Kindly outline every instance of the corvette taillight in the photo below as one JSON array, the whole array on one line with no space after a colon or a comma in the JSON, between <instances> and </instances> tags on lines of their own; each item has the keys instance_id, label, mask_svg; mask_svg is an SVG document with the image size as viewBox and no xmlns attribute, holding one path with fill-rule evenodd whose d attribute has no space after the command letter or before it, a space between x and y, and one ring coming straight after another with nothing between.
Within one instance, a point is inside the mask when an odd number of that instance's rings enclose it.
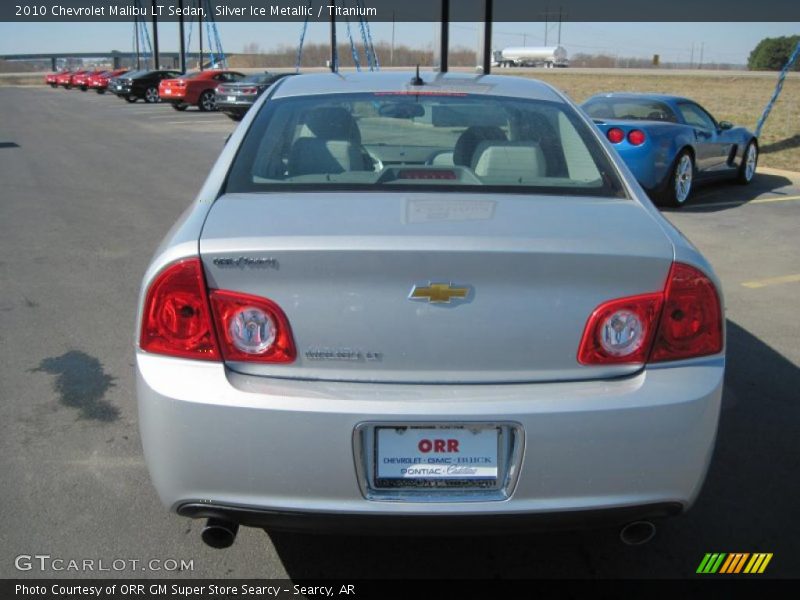
<instances>
[{"instance_id":1,"label":"corvette taillight","mask_svg":"<svg viewBox=\"0 0 800 600\"><path fill-rule=\"evenodd\" d=\"M604 303L595 309L586 324L578 353L578 361L585 365L616 364L620 363L639 364L685 359L719 353L723 348L722 316L720 300L713 282L697 268L681 263L674 263L671 268L664 291L612 300Z\"/></svg>"},{"instance_id":2,"label":"corvette taillight","mask_svg":"<svg viewBox=\"0 0 800 600\"><path fill-rule=\"evenodd\" d=\"M643 131L636 129L629 131L627 138L629 143L635 146L641 145L646 141L646 137Z\"/></svg>"},{"instance_id":3,"label":"corvette taillight","mask_svg":"<svg viewBox=\"0 0 800 600\"><path fill-rule=\"evenodd\" d=\"M287 318L278 305L265 298L223 290L212 290L207 294L202 264L199 258L189 258L169 265L153 281L146 294L140 338L140 349L151 353L203 360L228 360L273 363L286 363L294 361L296 352L291 329Z\"/></svg>"},{"instance_id":4,"label":"corvette taillight","mask_svg":"<svg viewBox=\"0 0 800 600\"><path fill-rule=\"evenodd\" d=\"M607 138L611 143L616 144L622 142L625 138L625 134L623 130L618 128L612 128L607 131Z\"/></svg>"}]
</instances>

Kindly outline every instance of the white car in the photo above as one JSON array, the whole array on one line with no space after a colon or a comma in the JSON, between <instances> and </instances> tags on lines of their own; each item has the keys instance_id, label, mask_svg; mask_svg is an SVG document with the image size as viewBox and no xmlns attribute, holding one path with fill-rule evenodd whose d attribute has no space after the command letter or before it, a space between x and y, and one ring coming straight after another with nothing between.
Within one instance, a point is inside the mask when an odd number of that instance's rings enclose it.
<instances>
[{"instance_id":1,"label":"white car","mask_svg":"<svg viewBox=\"0 0 800 600\"><path fill-rule=\"evenodd\" d=\"M269 528L404 531L459 527L499 529L604 519L624 526L627 541L645 541L654 531L643 519L679 514L690 507L700 491L714 446L724 374L724 320L719 281L701 254L659 214L603 135L571 101L545 83L514 77L391 73L301 75L280 80L257 101L229 140L196 200L169 232L146 271L141 292L136 357L141 436L150 476L164 504L179 515L211 519L202 537L217 548L232 544L239 524Z\"/></svg>"}]
</instances>

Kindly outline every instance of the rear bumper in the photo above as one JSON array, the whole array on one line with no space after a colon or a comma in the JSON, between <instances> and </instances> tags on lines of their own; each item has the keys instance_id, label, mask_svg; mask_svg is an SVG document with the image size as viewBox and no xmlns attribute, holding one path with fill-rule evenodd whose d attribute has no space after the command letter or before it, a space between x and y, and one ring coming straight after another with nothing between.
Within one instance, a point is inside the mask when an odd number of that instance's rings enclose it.
<instances>
[{"instance_id":1,"label":"rear bumper","mask_svg":"<svg viewBox=\"0 0 800 600\"><path fill-rule=\"evenodd\" d=\"M607 526L621 526L639 520L649 520L679 515L684 508L678 503L666 503L585 511L572 511L537 513L522 513L450 515L368 515L353 513L284 511L203 503L186 503L177 507L177 514L192 518L217 518L232 521L242 525L284 531L309 533L402 535L435 534L516 533L523 531L545 531Z\"/></svg>"},{"instance_id":2,"label":"rear bumper","mask_svg":"<svg viewBox=\"0 0 800 600\"><path fill-rule=\"evenodd\" d=\"M339 383L273 379L235 374L220 364L161 357L138 352L137 383L142 441L150 476L163 503L178 513L193 517L228 516L247 524L295 528L313 520L327 527L364 520L385 526L413 519L489 517L497 523L524 518L542 522L591 520L593 515L610 515L613 520L673 514L689 507L700 491L714 446L721 399L724 358L718 357L679 366L650 368L626 379L564 383L485 385L410 385ZM524 430L524 444L516 484L505 499L458 501L440 498L436 501L368 499L363 495L353 440L358 425L385 421L405 424L417 422L513 422Z\"/></svg>"}]
</instances>

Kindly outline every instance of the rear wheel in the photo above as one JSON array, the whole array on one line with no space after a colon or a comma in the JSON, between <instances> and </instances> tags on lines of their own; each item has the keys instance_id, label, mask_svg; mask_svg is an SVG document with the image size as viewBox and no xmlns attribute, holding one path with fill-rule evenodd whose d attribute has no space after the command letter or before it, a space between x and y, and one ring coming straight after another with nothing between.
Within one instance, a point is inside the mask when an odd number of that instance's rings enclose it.
<instances>
[{"instance_id":1,"label":"rear wheel","mask_svg":"<svg viewBox=\"0 0 800 600\"><path fill-rule=\"evenodd\" d=\"M83 92L87 91L88 88L89 87L81 85L83 86L80 86L80 90Z\"/></svg>"},{"instance_id":2,"label":"rear wheel","mask_svg":"<svg viewBox=\"0 0 800 600\"><path fill-rule=\"evenodd\" d=\"M158 89L152 85L145 90L145 102L150 103L155 103L159 102L159 98Z\"/></svg>"},{"instance_id":3,"label":"rear wheel","mask_svg":"<svg viewBox=\"0 0 800 600\"><path fill-rule=\"evenodd\" d=\"M174 102L171 104L173 109L177 111L184 111L188 108L188 104L187 104L183 102Z\"/></svg>"},{"instance_id":4,"label":"rear wheel","mask_svg":"<svg viewBox=\"0 0 800 600\"><path fill-rule=\"evenodd\" d=\"M198 106L200 110L205 112L210 111L216 110L216 105L215 92L211 90L205 90L201 95L199 99Z\"/></svg>"},{"instance_id":5,"label":"rear wheel","mask_svg":"<svg viewBox=\"0 0 800 600\"><path fill-rule=\"evenodd\" d=\"M668 206L681 207L686 203L691 194L695 171L694 162L691 153L687 150L683 150L676 159L666 188L663 194L663 199Z\"/></svg>"},{"instance_id":6,"label":"rear wheel","mask_svg":"<svg viewBox=\"0 0 800 600\"><path fill-rule=\"evenodd\" d=\"M225 113L229 118L235 121L241 121L243 117L243 115L238 113Z\"/></svg>"},{"instance_id":7,"label":"rear wheel","mask_svg":"<svg viewBox=\"0 0 800 600\"><path fill-rule=\"evenodd\" d=\"M99 94L104 94L105 92L105 90L103 89L98 89L100 88L96 89L96 92Z\"/></svg>"},{"instance_id":8,"label":"rear wheel","mask_svg":"<svg viewBox=\"0 0 800 600\"><path fill-rule=\"evenodd\" d=\"M743 154L743 159L737 174L737 182L743 185L746 185L750 183L754 177L756 171L758 158L758 148L755 140L751 140L746 147Z\"/></svg>"},{"instance_id":9,"label":"rear wheel","mask_svg":"<svg viewBox=\"0 0 800 600\"><path fill-rule=\"evenodd\" d=\"M138 100L137 99L135 96L129 95L125 95L124 98L128 103L134 103Z\"/></svg>"},{"instance_id":10,"label":"rear wheel","mask_svg":"<svg viewBox=\"0 0 800 600\"><path fill-rule=\"evenodd\" d=\"M49 84L53 89L54 87L54 89L58 87L56 83L51 83Z\"/></svg>"}]
</instances>

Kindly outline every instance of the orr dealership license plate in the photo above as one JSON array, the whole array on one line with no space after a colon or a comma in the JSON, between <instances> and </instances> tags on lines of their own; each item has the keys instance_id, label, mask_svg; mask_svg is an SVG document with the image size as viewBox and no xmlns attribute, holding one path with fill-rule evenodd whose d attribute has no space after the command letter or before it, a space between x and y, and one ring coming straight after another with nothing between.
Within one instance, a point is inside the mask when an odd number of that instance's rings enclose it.
<instances>
[{"instance_id":1,"label":"orr dealership license plate","mask_svg":"<svg viewBox=\"0 0 800 600\"><path fill-rule=\"evenodd\" d=\"M375 458L376 478L379 481L400 483L404 481L410 485L427 481L433 482L460 481L469 482L496 481L498 477L498 454L499 430L495 427L381 427L376 429L376 454Z\"/></svg>"}]
</instances>

